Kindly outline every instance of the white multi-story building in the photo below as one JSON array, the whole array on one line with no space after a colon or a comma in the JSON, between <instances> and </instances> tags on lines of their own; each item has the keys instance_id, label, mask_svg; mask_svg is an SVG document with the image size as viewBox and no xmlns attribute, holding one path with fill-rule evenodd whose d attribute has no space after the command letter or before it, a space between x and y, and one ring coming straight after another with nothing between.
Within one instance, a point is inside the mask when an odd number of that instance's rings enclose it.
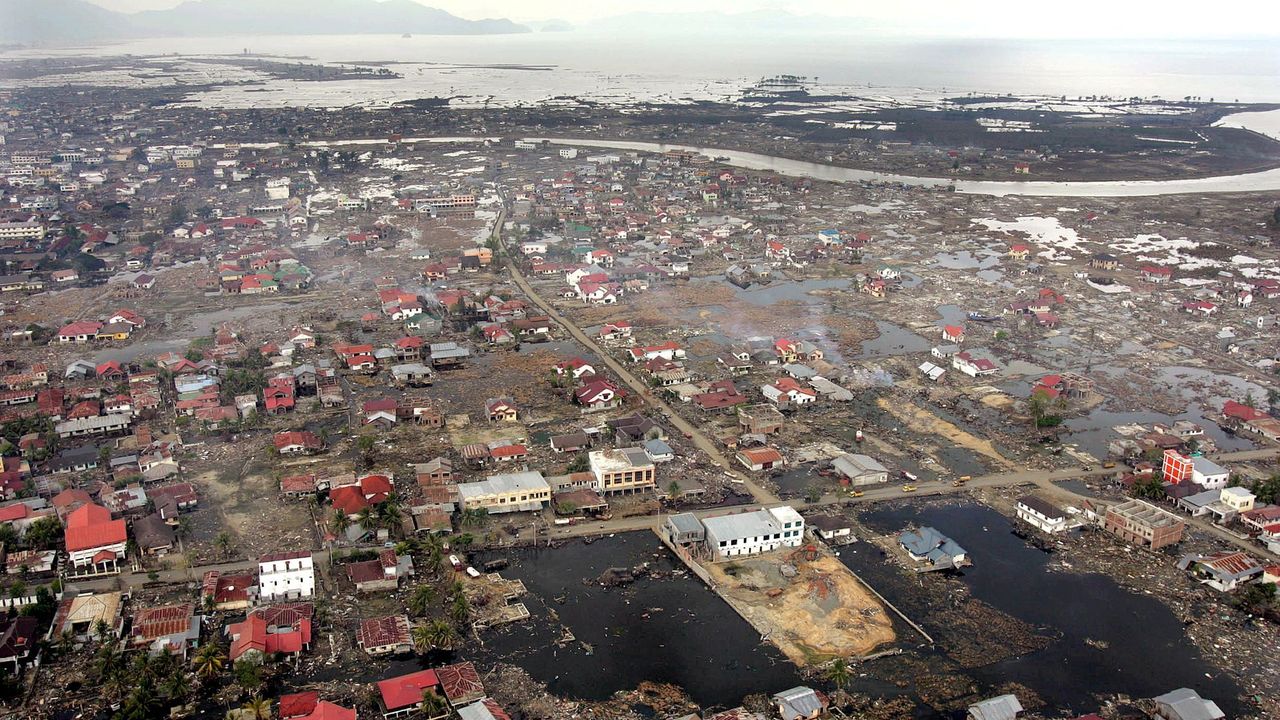
<instances>
[{"instance_id":1,"label":"white multi-story building","mask_svg":"<svg viewBox=\"0 0 1280 720\"><path fill-rule=\"evenodd\" d=\"M564 148L559 150L559 156L564 159L573 159L577 158L578 154L578 150L575 148Z\"/></svg>"},{"instance_id":2,"label":"white multi-story building","mask_svg":"<svg viewBox=\"0 0 1280 720\"><path fill-rule=\"evenodd\" d=\"M1030 524L1047 533L1056 533L1068 529L1068 516L1066 512L1039 497L1029 495L1023 497L1018 500L1015 507L1018 518Z\"/></svg>"},{"instance_id":3,"label":"white multi-story building","mask_svg":"<svg viewBox=\"0 0 1280 720\"><path fill-rule=\"evenodd\" d=\"M37 221L19 221L15 222L0 222L0 240L19 239L44 239L46 231L44 225Z\"/></svg>"},{"instance_id":4,"label":"white multi-story building","mask_svg":"<svg viewBox=\"0 0 1280 720\"><path fill-rule=\"evenodd\" d=\"M262 603L313 597L315 590L315 577L312 554L306 550L297 552L279 553L262 556L259 560L258 595Z\"/></svg>"},{"instance_id":5,"label":"white multi-story building","mask_svg":"<svg viewBox=\"0 0 1280 720\"><path fill-rule=\"evenodd\" d=\"M522 140L516 140L514 144L515 149L524 150L536 150L539 146L537 142Z\"/></svg>"},{"instance_id":6,"label":"white multi-story building","mask_svg":"<svg viewBox=\"0 0 1280 720\"><path fill-rule=\"evenodd\" d=\"M723 560L735 556L752 555L776 550L782 547L797 547L803 542L804 520L792 507L784 505L777 507L748 512L707 518L702 521L706 532L706 546L715 560Z\"/></svg>"}]
</instances>

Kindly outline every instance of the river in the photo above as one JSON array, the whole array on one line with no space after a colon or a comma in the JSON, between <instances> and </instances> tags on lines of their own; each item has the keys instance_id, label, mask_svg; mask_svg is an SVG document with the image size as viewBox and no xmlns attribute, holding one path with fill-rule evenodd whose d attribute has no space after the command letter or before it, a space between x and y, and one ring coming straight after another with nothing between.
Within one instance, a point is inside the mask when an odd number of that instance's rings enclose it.
<instances>
[{"instance_id":1,"label":"river","mask_svg":"<svg viewBox=\"0 0 1280 720\"><path fill-rule=\"evenodd\" d=\"M724 158L723 162L733 166L831 182L884 183L928 187L946 187L954 185L956 192L969 194L1071 197L1129 197L1208 193L1262 192L1280 191L1280 168L1252 173L1178 180L1054 182L1046 181L968 181L883 173L735 150L691 145L595 139L538 137L529 139L557 144L656 153L675 151L697 152L711 157Z\"/></svg>"}]
</instances>

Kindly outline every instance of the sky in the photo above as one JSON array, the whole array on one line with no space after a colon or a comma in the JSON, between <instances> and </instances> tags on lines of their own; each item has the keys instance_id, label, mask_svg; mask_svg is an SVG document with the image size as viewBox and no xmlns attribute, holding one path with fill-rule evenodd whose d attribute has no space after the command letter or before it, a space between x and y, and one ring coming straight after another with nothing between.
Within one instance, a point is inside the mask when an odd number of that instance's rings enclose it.
<instances>
[{"instance_id":1,"label":"sky","mask_svg":"<svg viewBox=\"0 0 1280 720\"><path fill-rule=\"evenodd\" d=\"M1036 0L979 0L973 3L954 0L913 0L894 2L852 0L593 0L416 0L422 4L437 7L464 18L506 17L520 22L559 18L577 24L638 11L663 12L715 11L733 13L774 9L798 15L821 15L868 18L896 24L925 22L942 33L1045 37L1064 31L1074 37L1181 37L1274 34L1280 26L1280 3L1273 0L1223 0L1209 4L1196 0L1166 0L1158 3L1133 0L1074 0L1068 3L1041 2ZM183 0L90 0L98 5L124 12L168 8Z\"/></svg>"}]
</instances>

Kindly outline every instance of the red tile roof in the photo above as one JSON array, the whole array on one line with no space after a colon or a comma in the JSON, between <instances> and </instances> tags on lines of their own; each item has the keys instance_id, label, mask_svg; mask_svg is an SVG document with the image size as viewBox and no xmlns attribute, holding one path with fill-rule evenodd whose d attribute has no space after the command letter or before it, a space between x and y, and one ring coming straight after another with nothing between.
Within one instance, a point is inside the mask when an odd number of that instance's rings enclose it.
<instances>
[{"instance_id":1,"label":"red tile roof","mask_svg":"<svg viewBox=\"0 0 1280 720\"><path fill-rule=\"evenodd\" d=\"M140 610L133 617L130 642L135 645L149 644L158 639L185 632L190 629L192 619L195 613L193 604L178 604Z\"/></svg>"},{"instance_id":2,"label":"red tile roof","mask_svg":"<svg viewBox=\"0 0 1280 720\"><path fill-rule=\"evenodd\" d=\"M127 542L127 529L124 520L112 520L110 511L98 505L86 504L73 511L67 518L65 536L66 550L72 552L99 548Z\"/></svg>"},{"instance_id":3,"label":"red tile roof","mask_svg":"<svg viewBox=\"0 0 1280 720\"><path fill-rule=\"evenodd\" d=\"M304 716L301 720L356 720L357 714L354 709L348 709L327 701L320 701L309 715Z\"/></svg>"},{"instance_id":4,"label":"red tile roof","mask_svg":"<svg viewBox=\"0 0 1280 720\"><path fill-rule=\"evenodd\" d=\"M278 713L281 720L288 720L292 718L306 716L316 709L318 698L318 693L313 691L282 695L279 700Z\"/></svg>"},{"instance_id":5,"label":"red tile roof","mask_svg":"<svg viewBox=\"0 0 1280 720\"><path fill-rule=\"evenodd\" d=\"M423 691L438 686L439 682L436 672L432 670L424 670L377 682L383 704L387 711L392 711L418 705L422 701Z\"/></svg>"},{"instance_id":6,"label":"red tile roof","mask_svg":"<svg viewBox=\"0 0 1280 720\"><path fill-rule=\"evenodd\" d=\"M436 669L437 675L443 691L450 703L455 706L481 698L485 695L485 690L475 666L470 662L462 662L441 667Z\"/></svg>"},{"instance_id":7,"label":"red tile roof","mask_svg":"<svg viewBox=\"0 0 1280 720\"><path fill-rule=\"evenodd\" d=\"M400 615L375 618L362 621L358 629L358 641L361 646L367 648L411 643L411 630L407 616Z\"/></svg>"}]
</instances>

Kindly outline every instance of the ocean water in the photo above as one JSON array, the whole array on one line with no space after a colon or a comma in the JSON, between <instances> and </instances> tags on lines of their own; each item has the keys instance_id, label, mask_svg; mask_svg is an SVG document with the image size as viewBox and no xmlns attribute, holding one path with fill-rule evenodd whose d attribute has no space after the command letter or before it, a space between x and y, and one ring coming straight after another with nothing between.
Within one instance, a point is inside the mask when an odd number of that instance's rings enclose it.
<instances>
[{"instance_id":1,"label":"ocean water","mask_svg":"<svg viewBox=\"0 0 1280 720\"><path fill-rule=\"evenodd\" d=\"M164 38L72 47L27 49L0 54L0 58L69 55L177 55L186 57L251 53L335 63L384 63L405 76L402 80L311 83L272 80L248 93L243 88L200 93L200 105L379 104L422 96L454 96L460 104L515 104L545 102L569 96L623 104L642 100L685 101L729 99L758 78L786 73L815 78L819 85L886 101L909 98L919 101L973 92L1060 97L1157 97L1177 101L1189 96L1222 101L1280 102L1280 43L1264 40L973 40L834 36L631 36L579 31L491 36L424 36L356 35L294 36L250 35L227 38ZM57 83L84 80L74 74L47 81ZM130 77L133 82L164 82L163 75L153 78ZM183 81L198 81L208 66Z\"/></svg>"}]
</instances>

